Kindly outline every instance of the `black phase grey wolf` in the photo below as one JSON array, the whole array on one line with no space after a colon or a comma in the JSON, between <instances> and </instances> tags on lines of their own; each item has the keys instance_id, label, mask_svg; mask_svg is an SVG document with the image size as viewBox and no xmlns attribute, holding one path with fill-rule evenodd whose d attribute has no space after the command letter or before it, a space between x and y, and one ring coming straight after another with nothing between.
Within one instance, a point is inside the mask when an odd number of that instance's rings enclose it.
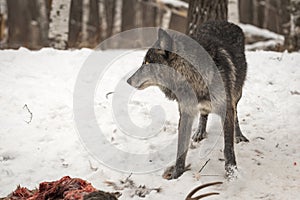
<instances>
[{"instance_id":1,"label":"black phase grey wolf","mask_svg":"<svg viewBox=\"0 0 300 200\"><path fill-rule=\"evenodd\" d=\"M138 89L143 89L150 86L158 86L165 94L167 98L178 101L180 116L178 131L178 142L176 162L175 166L169 167L165 172L163 176L168 179L175 179L182 175L186 170L185 162L191 136L193 120L200 111L199 127L192 139L197 142L206 137L206 125L209 113L212 112L212 102L209 89L202 75L195 69L193 65L184 58L175 53L177 48L180 48L180 38L161 29L158 29L158 39L152 48L147 51L143 64L127 81L132 86ZM237 105L242 95L242 88L246 77L247 67L244 50L244 36L243 32L237 25L224 21L209 21L200 26L196 36L192 38L201 45L208 53L214 62L224 87L224 98L218 103L226 106L225 113L216 113L219 114L224 114L223 124L224 140L224 153L226 174L228 178L234 177L237 168L234 150L234 139L237 143L243 141L248 143L248 139L241 133L237 113ZM191 96L188 94L186 89L182 89L182 76L189 85L196 97L196 102L191 101ZM181 76L179 77L174 73L165 71L155 67L155 64L167 66ZM163 81L165 80L171 83L167 86ZM210 79L213 81L216 76L214 74Z\"/></svg>"}]
</instances>

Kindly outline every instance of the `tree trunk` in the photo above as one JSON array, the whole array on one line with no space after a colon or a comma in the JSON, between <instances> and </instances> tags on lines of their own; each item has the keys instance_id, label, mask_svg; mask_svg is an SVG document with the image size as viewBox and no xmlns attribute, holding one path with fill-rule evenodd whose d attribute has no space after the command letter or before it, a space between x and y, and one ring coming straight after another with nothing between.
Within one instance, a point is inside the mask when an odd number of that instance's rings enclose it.
<instances>
[{"instance_id":1,"label":"tree trunk","mask_svg":"<svg viewBox=\"0 0 300 200\"><path fill-rule=\"evenodd\" d=\"M50 14L50 21L51 21L49 25L49 34L50 46L51 46L58 49L65 49L68 47L68 43L69 23L69 18L70 12L71 0L61 0L59 1L56 0L52 1L52 8Z\"/></svg>"},{"instance_id":2,"label":"tree trunk","mask_svg":"<svg viewBox=\"0 0 300 200\"><path fill-rule=\"evenodd\" d=\"M100 28L101 37L101 41L105 40L107 37L107 29L108 29L106 13L105 4L105 0L99 0L99 10L100 24L101 30Z\"/></svg>"},{"instance_id":3,"label":"tree trunk","mask_svg":"<svg viewBox=\"0 0 300 200\"><path fill-rule=\"evenodd\" d=\"M83 1L81 0L72 0L71 5L70 13L69 26L69 27L68 48L77 48L79 45L81 41L82 22L82 9Z\"/></svg>"},{"instance_id":4,"label":"tree trunk","mask_svg":"<svg viewBox=\"0 0 300 200\"><path fill-rule=\"evenodd\" d=\"M79 47L86 47L93 48L98 45L101 33L100 27L99 8L99 4L98 0L83 0L82 3L83 4L82 9L82 34L81 41L79 38L80 43Z\"/></svg>"},{"instance_id":5,"label":"tree trunk","mask_svg":"<svg viewBox=\"0 0 300 200\"><path fill-rule=\"evenodd\" d=\"M42 46L48 45L48 39L49 23L47 11L46 2L45 0L37 0L36 3L37 3L37 7L39 12L37 19L38 25L39 23L40 38L40 42Z\"/></svg>"},{"instance_id":6,"label":"tree trunk","mask_svg":"<svg viewBox=\"0 0 300 200\"><path fill-rule=\"evenodd\" d=\"M270 14L271 4L270 0L265 0L264 12L264 16L263 21L262 28L267 29L268 29L269 22L269 18Z\"/></svg>"},{"instance_id":7,"label":"tree trunk","mask_svg":"<svg viewBox=\"0 0 300 200\"><path fill-rule=\"evenodd\" d=\"M279 8L277 18L278 18L278 22L277 27L278 33L285 35L287 35L289 32L289 26L288 26L290 22L290 13L288 9L289 1L276 0L277 8Z\"/></svg>"},{"instance_id":8,"label":"tree trunk","mask_svg":"<svg viewBox=\"0 0 300 200\"><path fill-rule=\"evenodd\" d=\"M122 20L122 10L123 4L122 6L123 0L117 0L115 6L115 15L113 25L113 29L112 33L113 35L118 33L121 32Z\"/></svg>"},{"instance_id":9,"label":"tree trunk","mask_svg":"<svg viewBox=\"0 0 300 200\"><path fill-rule=\"evenodd\" d=\"M286 35L285 40L285 44L288 50L291 51L296 51L300 50L300 0L290 0L290 31L288 35Z\"/></svg>"},{"instance_id":10,"label":"tree trunk","mask_svg":"<svg viewBox=\"0 0 300 200\"><path fill-rule=\"evenodd\" d=\"M253 0L253 7L252 5L253 11L253 22L252 20L253 25L258 26L259 26L259 17L258 19L259 13L259 7L258 0Z\"/></svg>"},{"instance_id":11,"label":"tree trunk","mask_svg":"<svg viewBox=\"0 0 300 200\"><path fill-rule=\"evenodd\" d=\"M156 23L157 9L159 9L151 4L155 1L154 0L150 0L152 1L142 2L143 21L143 27L153 27L157 26Z\"/></svg>"},{"instance_id":12,"label":"tree trunk","mask_svg":"<svg viewBox=\"0 0 300 200\"><path fill-rule=\"evenodd\" d=\"M8 46L11 48L20 48L18 47L23 46L28 47L29 43L30 45L31 33L30 27L31 25L31 17L32 19L31 13L27 11L29 7L28 5L29 1L17 0L8 0L7 2L8 14Z\"/></svg>"},{"instance_id":13,"label":"tree trunk","mask_svg":"<svg viewBox=\"0 0 300 200\"><path fill-rule=\"evenodd\" d=\"M85 46L87 45L88 41L89 34L88 33L88 27L90 12L90 0L83 0L83 5L82 10L83 8L82 14L83 12L82 23L82 45Z\"/></svg>"},{"instance_id":14,"label":"tree trunk","mask_svg":"<svg viewBox=\"0 0 300 200\"><path fill-rule=\"evenodd\" d=\"M167 9L163 11L163 13L164 11L162 20L161 24L161 27L165 29L168 29L170 24L172 14L171 10L167 8Z\"/></svg>"},{"instance_id":15,"label":"tree trunk","mask_svg":"<svg viewBox=\"0 0 300 200\"><path fill-rule=\"evenodd\" d=\"M131 10L136 1L134 0L123 0L122 13L122 31L130 30L131 29L135 28L135 21L133 20L135 17L135 12L128 12L128 10Z\"/></svg>"},{"instance_id":16,"label":"tree trunk","mask_svg":"<svg viewBox=\"0 0 300 200\"><path fill-rule=\"evenodd\" d=\"M140 1L136 0L134 7L135 13L135 26L138 27L142 27L143 23L143 19L142 6Z\"/></svg>"},{"instance_id":17,"label":"tree trunk","mask_svg":"<svg viewBox=\"0 0 300 200\"><path fill-rule=\"evenodd\" d=\"M251 1L247 0L239 0L239 10L240 22L243 23L247 24L252 23L253 17L253 3Z\"/></svg>"},{"instance_id":18,"label":"tree trunk","mask_svg":"<svg viewBox=\"0 0 300 200\"><path fill-rule=\"evenodd\" d=\"M104 0L105 8L104 8L106 16L107 32L106 30L107 37L108 37L112 36L113 32L113 26L115 18L115 9L116 1L120 1L118 0Z\"/></svg>"},{"instance_id":19,"label":"tree trunk","mask_svg":"<svg viewBox=\"0 0 300 200\"><path fill-rule=\"evenodd\" d=\"M90 28L89 29L89 42L90 46L94 48L96 46L99 44L101 36L100 22L99 11L99 1L97 0L90 0L90 9L89 24Z\"/></svg>"},{"instance_id":20,"label":"tree trunk","mask_svg":"<svg viewBox=\"0 0 300 200\"><path fill-rule=\"evenodd\" d=\"M228 0L213 0L215 1L209 0L190 0L188 12L188 13L187 34L192 36L196 34L197 34L197 30L200 25L204 22L211 20L227 20L228 16Z\"/></svg>"}]
</instances>

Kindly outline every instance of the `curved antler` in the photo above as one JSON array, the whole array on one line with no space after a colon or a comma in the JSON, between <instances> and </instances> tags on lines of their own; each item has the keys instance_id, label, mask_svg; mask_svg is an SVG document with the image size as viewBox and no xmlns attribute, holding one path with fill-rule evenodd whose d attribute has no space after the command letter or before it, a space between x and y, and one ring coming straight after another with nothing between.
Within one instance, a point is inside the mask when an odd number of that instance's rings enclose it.
<instances>
[{"instance_id":1,"label":"curved antler","mask_svg":"<svg viewBox=\"0 0 300 200\"><path fill-rule=\"evenodd\" d=\"M198 200L205 197L213 195L217 195L220 193L214 192L208 193L196 196L197 197L192 197L196 192L202 189L210 186L222 184L222 182L211 182L213 183L209 183L201 185L193 189L187 196L185 200Z\"/></svg>"}]
</instances>

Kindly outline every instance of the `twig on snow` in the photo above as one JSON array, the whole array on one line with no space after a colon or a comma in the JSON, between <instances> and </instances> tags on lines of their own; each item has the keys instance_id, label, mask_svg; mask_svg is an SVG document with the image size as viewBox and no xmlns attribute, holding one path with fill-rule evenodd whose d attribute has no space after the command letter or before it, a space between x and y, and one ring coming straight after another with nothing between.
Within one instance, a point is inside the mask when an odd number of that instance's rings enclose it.
<instances>
[{"instance_id":1,"label":"twig on snow","mask_svg":"<svg viewBox=\"0 0 300 200\"><path fill-rule=\"evenodd\" d=\"M97 167L93 167L91 161L89 160L90 169L93 171L97 171L99 169Z\"/></svg>"},{"instance_id":2,"label":"twig on snow","mask_svg":"<svg viewBox=\"0 0 300 200\"><path fill-rule=\"evenodd\" d=\"M126 188L131 190L131 197L137 196L142 197L146 197L151 191L155 191L159 193L161 190L161 188L160 187L156 188L148 188L144 185L142 185L136 186L136 185L131 178L130 180L131 174L124 180L120 180L120 182L119 184L111 181L105 181L105 183L109 186L113 187L114 190L122 190L126 189Z\"/></svg>"},{"instance_id":3,"label":"twig on snow","mask_svg":"<svg viewBox=\"0 0 300 200\"><path fill-rule=\"evenodd\" d=\"M208 163L210 160L211 159L208 159L198 172L198 173L202 173L201 172Z\"/></svg>"},{"instance_id":4,"label":"twig on snow","mask_svg":"<svg viewBox=\"0 0 300 200\"><path fill-rule=\"evenodd\" d=\"M29 109L26 103L23 107L24 110L25 108L30 115L30 117L29 121L24 120L27 124L31 123L33 116L33 114Z\"/></svg>"},{"instance_id":5,"label":"twig on snow","mask_svg":"<svg viewBox=\"0 0 300 200\"><path fill-rule=\"evenodd\" d=\"M108 92L106 95L106 98L107 100L109 95L115 93L113 92Z\"/></svg>"}]
</instances>

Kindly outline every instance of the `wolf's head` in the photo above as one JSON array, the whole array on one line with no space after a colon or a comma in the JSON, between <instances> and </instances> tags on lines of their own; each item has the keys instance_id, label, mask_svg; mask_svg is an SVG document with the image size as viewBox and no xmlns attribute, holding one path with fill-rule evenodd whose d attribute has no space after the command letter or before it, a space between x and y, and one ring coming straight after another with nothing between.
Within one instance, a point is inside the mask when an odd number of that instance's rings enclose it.
<instances>
[{"instance_id":1,"label":"wolf's head","mask_svg":"<svg viewBox=\"0 0 300 200\"><path fill-rule=\"evenodd\" d=\"M144 58L142 65L127 81L130 85L138 89L144 89L150 86L157 86L161 87L162 83L161 82L163 78L166 79L167 74L164 74L163 70L158 70L161 68L155 66L154 64L169 66L171 65L172 57L173 53L169 51L171 51L173 47L173 40L171 36L165 31L159 28L158 35L158 39L153 47L148 50Z\"/></svg>"}]
</instances>

